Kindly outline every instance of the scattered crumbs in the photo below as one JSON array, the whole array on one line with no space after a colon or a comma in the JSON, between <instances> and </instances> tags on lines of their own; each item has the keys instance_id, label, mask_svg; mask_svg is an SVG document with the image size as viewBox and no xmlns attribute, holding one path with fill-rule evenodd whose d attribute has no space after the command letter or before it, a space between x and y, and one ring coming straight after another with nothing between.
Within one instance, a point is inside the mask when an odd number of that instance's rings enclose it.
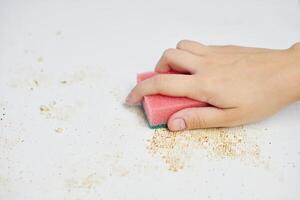
<instances>
[{"instance_id":1,"label":"scattered crumbs","mask_svg":"<svg viewBox=\"0 0 300 200\"><path fill-rule=\"evenodd\" d=\"M89 175L80 179L70 179L65 182L66 187L70 190L73 189L90 189L94 188L99 185L104 181L104 177L100 176L96 176L98 175L95 173L93 173Z\"/></svg>"},{"instance_id":2,"label":"scattered crumbs","mask_svg":"<svg viewBox=\"0 0 300 200\"><path fill-rule=\"evenodd\" d=\"M63 133L64 131L64 129L62 128L57 128L56 127L55 132L59 133Z\"/></svg>"},{"instance_id":3,"label":"scattered crumbs","mask_svg":"<svg viewBox=\"0 0 300 200\"><path fill-rule=\"evenodd\" d=\"M15 73L19 76L15 78L8 81L7 84L9 87L16 88L25 88L32 91L42 85L46 86L47 85L51 83L51 82L50 78L48 74L43 74L43 69L38 69L40 70L34 69L31 65L29 66L23 67L18 70L17 69Z\"/></svg>"},{"instance_id":4,"label":"scattered crumbs","mask_svg":"<svg viewBox=\"0 0 300 200\"><path fill-rule=\"evenodd\" d=\"M158 155L165 163L170 171L176 172L184 168L185 164L190 158L193 153L196 149L205 157L209 159L235 159L257 161L260 159L260 147L247 137L246 129L243 127L238 127L234 128L218 128L206 129L192 130L180 132L172 132L164 128L154 130L154 134L147 144L147 148L152 155Z\"/></svg>"},{"instance_id":5,"label":"scattered crumbs","mask_svg":"<svg viewBox=\"0 0 300 200\"><path fill-rule=\"evenodd\" d=\"M85 69L80 69L82 70L78 70L73 72L65 77L62 78L63 80L58 81L62 84L71 84L83 82L87 79L88 79L95 75L92 72L84 70Z\"/></svg>"},{"instance_id":6,"label":"scattered crumbs","mask_svg":"<svg viewBox=\"0 0 300 200\"><path fill-rule=\"evenodd\" d=\"M74 116L74 115L78 109L83 105L79 103L78 103L74 105L67 105L57 104L56 101L53 101L47 104L41 105L40 104L39 111L40 109L40 114L44 116L48 119L65 120L67 120Z\"/></svg>"},{"instance_id":7,"label":"scattered crumbs","mask_svg":"<svg viewBox=\"0 0 300 200\"><path fill-rule=\"evenodd\" d=\"M116 88L112 88L109 92L109 96L110 94L116 101L120 102L121 100L121 102L125 100L123 98L125 97L122 97L120 90L118 87L114 87Z\"/></svg>"},{"instance_id":8,"label":"scattered crumbs","mask_svg":"<svg viewBox=\"0 0 300 200\"><path fill-rule=\"evenodd\" d=\"M8 136L1 136L0 134L0 146L7 151L9 151L16 147L18 144L23 143L21 142L25 140L19 137L13 138L12 138ZM0 160L2 155L0 153Z\"/></svg>"},{"instance_id":9,"label":"scattered crumbs","mask_svg":"<svg viewBox=\"0 0 300 200\"><path fill-rule=\"evenodd\" d=\"M6 113L4 113L5 112L5 108L3 107L2 109L3 113L1 115L0 120L0 121L4 120L4 119L6 115Z\"/></svg>"},{"instance_id":10,"label":"scattered crumbs","mask_svg":"<svg viewBox=\"0 0 300 200\"><path fill-rule=\"evenodd\" d=\"M120 165L116 165L118 164L111 166L111 169L113 171L109 174L114 175L116 175L122 177L128 176L130 173L130 171L126 168Z\"/></svg>"},{"instance_id":11,"label":"scattered crumbs","mask_svg":"<svg viewBox=\"0 0 300 200\"><path fill-rule=\"evenodd\" d=\"M42 63L43 61L43 57L41 56L39 57L38 57L37 61L38 63Z\"/></svg>"},{"instance_id":12,"label":"scattered crumbs","mask_svg":"<svg viewBox=\"0 0 300 200\"><path fill-rule=\"evenodd\" d=\"M31 86L30 89L32 91L39 86L39 82L37 80L33 80L33 84L30 83Z\"/></svg>"}]
</instances>

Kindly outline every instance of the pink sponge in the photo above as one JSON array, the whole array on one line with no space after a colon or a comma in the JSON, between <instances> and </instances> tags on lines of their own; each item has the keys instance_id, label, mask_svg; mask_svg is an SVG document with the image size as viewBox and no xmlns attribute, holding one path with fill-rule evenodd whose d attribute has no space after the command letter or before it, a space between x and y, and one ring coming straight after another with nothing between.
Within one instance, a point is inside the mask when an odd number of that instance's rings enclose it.
<instances>
[{"instance_id":1,"label":"pink sponge","mask_svg":"<svg viewBox=\"0 0 300 200\"><path fill-rule=\"evenodd\" d=\"M153 95L144 96L144 98L142 104L150 126L152 128L164 127L166 124L169 117L174 113L182 109L192 107L201 107L206 106L209 104L202 102L183 97L174 97L157 94ZM157 73L155 72L146 72L137 75L137 79L138 83L153 76L157 75Z\"/></svg>"}]
</instances>

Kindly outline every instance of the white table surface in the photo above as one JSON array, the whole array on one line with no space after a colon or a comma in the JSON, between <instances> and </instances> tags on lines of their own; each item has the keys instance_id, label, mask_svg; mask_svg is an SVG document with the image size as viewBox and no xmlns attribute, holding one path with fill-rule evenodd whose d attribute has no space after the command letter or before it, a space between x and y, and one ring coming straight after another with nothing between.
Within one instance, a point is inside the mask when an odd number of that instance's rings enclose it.
<instances>
[{"instance_id":1,"label":"white table surface","mask_svg":"<svg viewBox=\"0 0 300 200\"><path fill-rule=\"evenodd\" d=\"M127 108L122 105L127 94L134 85L136 72L151 71L164 49L175 46L180 39L193 39L208 44L234 44L274 48L285 48L300 40L300 3L296 0L263 0L241 1L236 0L218 1L214 0L174 1L95 1L37 1L0 0L0 189L0 200L39 200L136 199L300 199L300 103L294 104L272 117L259 123L233 129L225 130L227 135L236 135L241 139L237 152L232 155L217 151L218 145L226 144L236 149L236 138L231 138L227 142L220 138L219 130L206 130L179 134L164 138L164 132L149 129L139 108ZM207 135L208 145L195 140ZM165 161L174 159L170 163Z\"/></svg>"}]
</instances>

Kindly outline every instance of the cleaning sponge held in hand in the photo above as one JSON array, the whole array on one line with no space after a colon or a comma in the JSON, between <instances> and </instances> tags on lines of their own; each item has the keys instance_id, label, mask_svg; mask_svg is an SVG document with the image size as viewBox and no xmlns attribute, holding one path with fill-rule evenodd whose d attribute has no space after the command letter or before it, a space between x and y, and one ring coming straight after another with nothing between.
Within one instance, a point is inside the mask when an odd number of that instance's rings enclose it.
<instances>
[{"instance_id":1,"label":"cleaning sponge held in hand","mask_svg":"<svg viewBox=\"0 0 300 200\"><path fill-rule=\"evenodd\" d=\"M184 97L174 97L157 94L154 95L150 95L146 96L145 95L142 103L144 110L144 111L148 120L150 127L153 128L165 127L167 123L169 117L176 112L180 110L185 108L196 107L203 107L209 105L206 103L194 100ZM158 74L159 73L151 72L146 72L137 75L137 81L138 83L142 81Z\"/></svg>"}]
</instances>

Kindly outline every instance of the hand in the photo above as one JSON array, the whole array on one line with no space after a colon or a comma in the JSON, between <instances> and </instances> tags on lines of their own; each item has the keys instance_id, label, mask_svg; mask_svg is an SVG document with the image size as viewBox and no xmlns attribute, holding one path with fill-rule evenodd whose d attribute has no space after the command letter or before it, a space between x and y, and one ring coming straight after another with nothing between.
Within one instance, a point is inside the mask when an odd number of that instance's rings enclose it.
<instances>
[{"instance_id":1,"label":"hand","mask_svg":"<svg viewBox=\"0 0 300 200\"><path fill-rule=\"evenodd\" d=\"M185 74L180 75L164 74L155 76L136 85L128 96L126 101L130 105L135 104L142 100L143 96L157 93L172 96L183 96L210 103L213 107L190 108L184 109L172 115L168 121L168 128L173 131L189 129L216 127L229 127L254 122L262 119L273 114L289 104L300 99L300 45L299 43L288 49L280 50L276 50L257 48L251 48L235 46L208 46L192 41L180 41L175 49L169 49L164 52L156 67L155 71L160 72L166 72L172 70L190 75Z\"/></svg>"}]
</instances>

